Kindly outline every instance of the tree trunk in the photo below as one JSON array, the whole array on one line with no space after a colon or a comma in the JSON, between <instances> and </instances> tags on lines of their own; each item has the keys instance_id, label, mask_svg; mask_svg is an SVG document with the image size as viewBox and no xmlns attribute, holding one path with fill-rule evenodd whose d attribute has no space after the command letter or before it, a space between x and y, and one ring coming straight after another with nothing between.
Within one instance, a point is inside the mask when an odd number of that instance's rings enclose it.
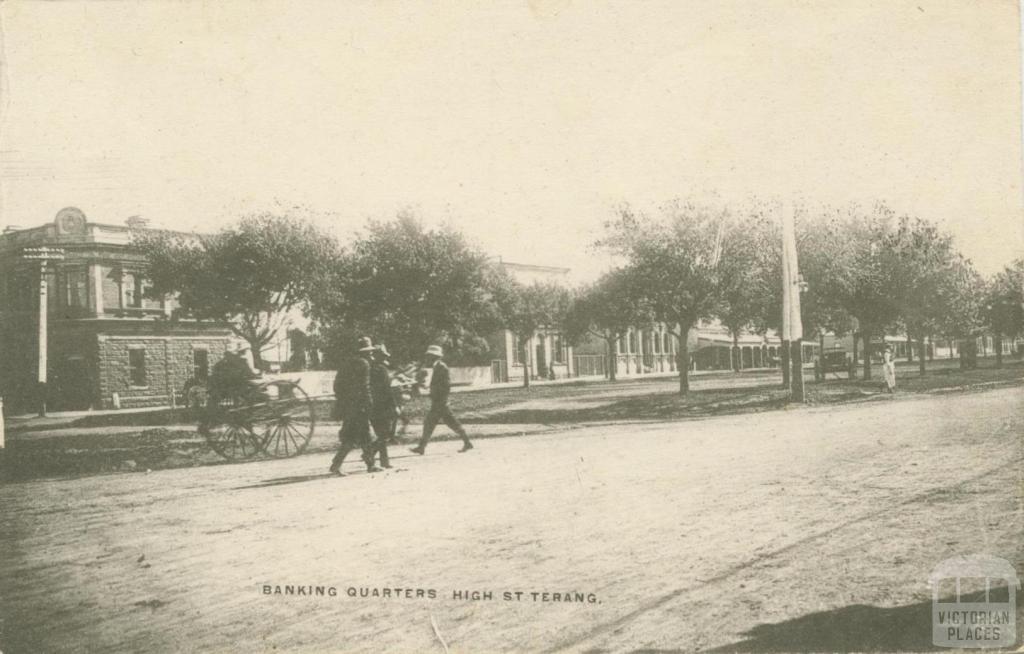
<instances>
[{"instance_id":1,"label":"tree trunk","mask_svg":"<svg viewBox=\"0 0 1024 654\"><path fill-rule=\"evenodd\" d=\"M852 335L852 362L855 368L858 361L858 341L860 334L859 332L854 332Z\"/></svg>"},{"instance_id":2,"label":"tree trunk","mask_svg":"<svg viewBox=\"0 0 1024 654\"><path fill-rule=\"evenodd\" d=\"M932 336L928 336L928 343L929 347L927 349L929 362L934 360L934 340ZM922 335L922 340L924 338Z\"/></svg>"},{"instance_id":3,"label":"tree trunk","mask_svg":"<svg viewBox=\"0 0 1024 654\"><path fill-rule=\"evenodd\" d=\"M261 344L257 341L252 341L247 339L250 345L250 350L252 358L253 366L257 371L263 371L263 361L261 355Z\"/></svg>"},{"instance_id":4,"label":"tree trunk","mask_svg":"<svg viewBox=\"0 0 1024 654\"><path fill-rule=\"evenodd\" d=\"M529 389L530 385L530 377L531 367L529 357L529 347L523 343L520 350L520 356L523 366L523 372L524 376L523 383L523 388Z\"/></svg>"},{"instance_id":5,"label":"tree trunk","mask_svg":"<svg viewBox=\"0 0 1024 654\"><path fill-rule=\"evenodd\" d=\"M780 350L780 361L782 372L782 388L786 389L790 388L791 371L790 370L790 342L787 340L782 340Z\"/></svg>"},{"instance_id":6,"label":"tree trunk","mask_svg":"<svg viewBox=\"0 0 1024 654\"><path fill-rule=\"evenodd\" d=\"M733 363L733 372L739 372L741 368L741 354L738 342L738 333L733 333L733 346L731 354L731 358Z\"/></svg>"},{"instance_id":7,"label":"tree trunk","mask_svg":"<svg viewBox=\"0 0 1024 654\"><path fill-rule=\"evenodd\" d=\"M608 377L610 381L616 381L617 377L617 362L616 345L619 338L614 338L610 340L606 339L607 351Z\"/></svg>"},{"instance_id":8,"label":"tree trunk","mask_svg":"<svg viewBox=\"0 0 1024 654\"><path fill-rule=\"evenodd\" d=\"M871 334L870 332L862 332L863 344L863 355L864 359L863 370L863 380L871 380L871 355L872 351Z\"/></svg>"},{"instance_id":9,"label":"tree trunk","mask_svg":"<svg viewBox=\"0 0 1024 654\"><path fill-rule=\"evenodd\" d=\"M824 331L820 329L818 334L819 342L819 350L817 359L815 363L815 368L816 380L821 381L825 381L825 374L824 370L825 358Z\"/></svg>"},{"instance_id":10,"label":"tree trunk","mask_svg":"<svg viewBox=\"0 0 1024 654\"><path fill-rule=\"evenodd\" d=\"M923 334L919 336L917 344L918 348L919 372L920 376L924 376L926 371L925 346L924 338Z\"/></svg>"},{"instance_id":11,"label":"tree trunk","mask_svg":"<svg viewBox=\"0 0 1024 654\"><path fill-rule=\"evenodd\" d=\"M688 335L689 329L685 329L680 325L681 335L679 339L679 349L677 355L677 366L679 374L679 393L682 395L688 394L689 388L688 371L689 373Z\"/></svg>"},{"instance_id":12,"label":"tree trunk","mask_svg":"<svg viewBox=\"0 0 1024 654\"><path fill-rule=\"evenodd\" d=\"M914 343L908 328L907 333L907 359L908 363L913 363L914 359Z\"/></svg>"},{"instance_id":13,"label":"tree trunk","mask_svg":"<svg viewBox=\"0 0 1024 654\"><path fill-rule=\"evenodd\" d=\"M802 361L802 339L797 339L791 343L792 351L791 357L792 363L792 400L798 402L804 402L804 396L803 370Z\"/></svg>"},{"instance_id":14,"label":"tree trunk","mask_svg":"<svg viewBox=\"0 0 1024 654\"><path fill-rule=\"evenodd\" d=\"M996 367L1001 368L1003 363L1002 358L1002 334L997 331L994 334L994 346L996 358Z\"/></svg>"}]
</instances>

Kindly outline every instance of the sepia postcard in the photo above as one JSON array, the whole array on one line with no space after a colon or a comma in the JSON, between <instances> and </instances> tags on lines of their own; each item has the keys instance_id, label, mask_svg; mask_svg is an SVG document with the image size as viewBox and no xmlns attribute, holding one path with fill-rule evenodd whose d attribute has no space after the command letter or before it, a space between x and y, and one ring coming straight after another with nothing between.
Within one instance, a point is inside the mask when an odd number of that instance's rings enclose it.
<instances>
[{"instance_id":1,"label":"sepia postcard","mask_svg":"<svg viewBox=\"0 0 1024 654\"><path fill-rule=\"evenodd\" d=\"M652 0L352 1L316 0L2 0L0 17L0 653L478 653L859 652L1024 651L1024 227L1021 10L1018 0Z\"/></svg>"}]
</instances>

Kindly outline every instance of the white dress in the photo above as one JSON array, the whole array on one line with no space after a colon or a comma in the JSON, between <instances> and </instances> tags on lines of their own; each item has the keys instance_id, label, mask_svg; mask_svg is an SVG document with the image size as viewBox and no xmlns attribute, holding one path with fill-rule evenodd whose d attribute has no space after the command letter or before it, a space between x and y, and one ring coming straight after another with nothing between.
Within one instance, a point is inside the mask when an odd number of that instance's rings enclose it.
<instances>
[{"instance_id":1,"label":"white dress","mask_svg":"<svg viewBox=\"0 0 1024 654\"><path fill-rule=\"evenodd\" d=\"M890 358L886 360L883 366L883 373L887 389L891 391L895 389L896 381L895 362Z\"/></svg>"}]
</instances>

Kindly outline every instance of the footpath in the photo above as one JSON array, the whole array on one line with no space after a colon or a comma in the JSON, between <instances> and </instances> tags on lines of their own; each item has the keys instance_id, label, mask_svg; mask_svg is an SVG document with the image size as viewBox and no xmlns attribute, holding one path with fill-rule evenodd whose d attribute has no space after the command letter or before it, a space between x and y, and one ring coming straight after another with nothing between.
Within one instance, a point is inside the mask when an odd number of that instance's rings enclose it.
<instances>
[{"instance_id":1,"label":"footpath","mask_svg":"<svg viewBox=\"0 0 1024 654\"><path fill-rule=\"evenodd\" d=\"M518 387L469 392L462 390L452 404L473 440L545 434L602 426L633 426L670 421L699 419L720 415L793 409L787 393L777 383L778 371L745 372L717 371L692 376L690 394L678 395L675 375L647 376L610 382L604 380L537 382L530 391ZM42 417L28 416L7 418L6 448L1 451L0 480L11 481L200 466L230 463L210 449L187 409L69 412ZM898 391L894 397L881 392L881 382L841 379L815 383L807 373L807 406L823 406L868 401L902 401L929 395L975 392L1024 383L1024 364L1016 360L1002 369L988 368L962 372L950 365L930 367L925 377L915 376L912 365L900 365ZM304 454L330 453L337 447L338 421L326 420L328 399L317 404L317 423ZM412 420L393 448L402 454L420 435L426 401L422 398L408 406ZM458 438L442 424L435 432L434 441L441 442Z\"/></svg>"}]
</instances>

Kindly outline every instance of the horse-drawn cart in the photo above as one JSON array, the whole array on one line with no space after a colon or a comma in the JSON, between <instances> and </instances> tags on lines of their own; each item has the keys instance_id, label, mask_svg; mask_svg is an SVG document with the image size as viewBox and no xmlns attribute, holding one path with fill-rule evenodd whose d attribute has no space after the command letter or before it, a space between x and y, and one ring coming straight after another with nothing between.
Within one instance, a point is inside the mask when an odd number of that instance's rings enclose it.
<instances>
[{"instance_id":1,"label":"horse-drawn cart","mask_svg":"<svg viewBox=\"0 0 1024 654\"><path fill-rule=\"evenodd\" d=\"M275 380L252 385L245 389L220 397L212 396L204 385L192 386L188 392L188 402L198 415L198 429L212 449L227 459L247 459L262 455L277 458L297 456L309 445L315 426L315 415L313 403L297 382L289 380Z\"/></svg>"}]
</instances>

